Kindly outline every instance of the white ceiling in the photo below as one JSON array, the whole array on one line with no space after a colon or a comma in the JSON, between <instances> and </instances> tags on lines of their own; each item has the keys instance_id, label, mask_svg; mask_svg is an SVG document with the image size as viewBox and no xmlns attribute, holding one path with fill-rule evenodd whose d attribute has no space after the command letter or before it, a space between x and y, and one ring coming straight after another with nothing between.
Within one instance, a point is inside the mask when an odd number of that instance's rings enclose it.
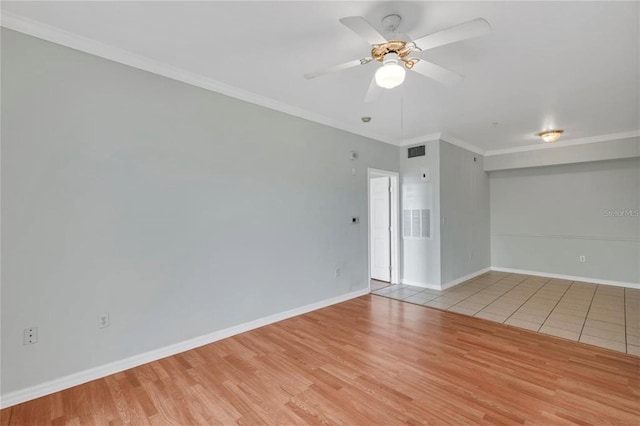
<instances>
[{"instance_id":1,"label":"white ceiling","mask_svg":"<svg viewBox=\"0 0 640 426\"><path fill-rule=\"evenodd\" d=\"M546 128L564 128L565 134L559 143L622 133L637 133L640 128L639 93L639 2L273 2L2 2L3 25L118 60L124 50L142 57L128 63L146 63L146 68L310 119L392 143L403 144L429 139L435 134L476 146L481 152L525 147L539 143L534 134ZM410 72L403 86L386 92L375 102L367 105L363 98L378 62L311 80L302 79L305 73L368 55L371 47L339 22L340 17L360 15L380 29L380 18L394 12L404 17L399 30L414 39L477 17L486 18L494 29L490 35L433 49L424 58L465 75L463 82L449 88ZM373 116L370 124L361 123L361 116Z\"/></svg>"}]
</instances>

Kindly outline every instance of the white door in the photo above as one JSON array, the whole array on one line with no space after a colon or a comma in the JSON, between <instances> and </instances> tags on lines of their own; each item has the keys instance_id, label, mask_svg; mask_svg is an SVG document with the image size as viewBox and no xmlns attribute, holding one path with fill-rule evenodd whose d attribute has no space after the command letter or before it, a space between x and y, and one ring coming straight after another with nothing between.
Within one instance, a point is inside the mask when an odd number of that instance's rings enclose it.
<instances>
[{"instance_id":1,"label":"white door","mask_svg":"<svg viewBox=\"0 0 640 426\"><path fill-rule=\"evenodd\" d=\"M390 181L389 177L382 177L378 178L372 178L370 182L370 203L371 265L371 278L382 281L390 282L391 276L390 267Z\"/></svg>"}]
</instances>

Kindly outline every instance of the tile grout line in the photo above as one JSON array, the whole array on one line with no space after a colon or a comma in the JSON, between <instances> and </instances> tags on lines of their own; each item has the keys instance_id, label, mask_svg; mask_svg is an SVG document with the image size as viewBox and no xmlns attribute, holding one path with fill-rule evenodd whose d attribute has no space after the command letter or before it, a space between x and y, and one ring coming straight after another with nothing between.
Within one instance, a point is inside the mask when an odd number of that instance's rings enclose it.
<instances>
[{"instance_id":1,"label":"tile grout line","mask_svg":"<svg viewBox=\"0 0 640 426\"><path fill-rule=\"evenodd\" d=\"M441 296L428 293L429 289L420 289L411 296L400 298L393 297L386 295L372 294L392 300L406 302L418 306L429 307L427 303L439 300L447 295L449 289L441 291ZM492 282L480 284L480 288L446 308L437 308L443 311L456 312L449 309L460 305L486 290L490 290L495 286L501 284L505 279L519 276L521 274L508 274ZM474 318L480 312L499 299L522 286L525 291L533 284L526 282L533 277L525 275L523 279L510 285L495 298L488 302L480 303L483 307L472 314L464 314ZM571 281L557 299L538 328L532 331L542 333L540 330L554 313L559 305L574 286L581 292L580 286L585 283L578 281ZM607 297L607 294L600 294L599 290L604 287L598 284L588 286L594 288L588 306L584 313L583 321L576 342L580 342L594 303L597 297ZM514 312L507 316L503 322L493 319L489 321L504 324L510 319L527 303L544 289L553 287L552 283L553 279L549 278L540 285L533 293L520 303ZM623 350L612 349L618 352L629 353L628 349L627 318L627 293L631 294L631 290L625 288L622 292L623 312L624 343L617 341L625 345ZM410 302L406 299L419 294L434 295L434 298L426 302ZM417 288L409 285L402 285L398 287L413 289ZM479 277L468 281L468 285L479 279ZM572 299L568 296L567 303L571 303ZM601 340L610 340L604 336ZM595 344L593 345L600 347L608 347ZM570 312L568 315L573 316Z\"/></svg>"},{"instance_id":2,"label":"tile grout line","mask_svg":"<svg viewBox=\"0 0 640 426\"><path fill-rule=\"evenodd\" d=\"M552 279L551 278L548 280L530 296L525 301L521 303L517 309L508 316L507 317L502 323L503 324L516 312L532 297L545 286L547 282L548 282ZM521 285L528 279L531 277L529 275L527 278L519 283L513 288L504 293L482 308L479 312L483 310L491 304L511 291L514 290Z\"/></svg>"},{"instance_id":3,"label":"tile grout line","mask_svg":"<svg viewBox=\"0 0 640 426\"><path fill-rule=\"evenodd\" d=\"M539 288L526 300L513 312L507 317L503 323L503 325L507 321L517 312L532 298L548 284L552 279L550 278ZM542 328L542 324L541 324L536 331L538 331L541 326ZM554 307L555 309L555 304Z\"/></svg>"},{"instance_id":4,"label":"tile grout line","mask_svg":"<svg viewBox=\"0 0 640 426\"><path fill-rule=\"evenodd\" d=\"M409 303L413 303L417 304L419 303L407 301L408 298L418 296L416 295L423 294L429 294L433 295L430 293L426 293L426 290L421 290L423 291L418 291L418 292L412 295L399 299L398 300L406 301ZM429 300L424 303L426 303L440 296L434 296L434 298Z\"/></svg>"},{"instance_id":5,"label":"tile grout line","mask_svg":"<svg viewBox=\"0 0 640 426\"><path fill-rule=\"evenodd\" d=\"M587 313L579 335L578 342L580 342L584 328L586 324L587 319L589 315L590 310L597 291L599 285L596 285L596 289L594 291L590 302L589 307L587 310ZM626 344L625 346L625 354L626 352ZM626 341L626 337L625 335L625 339Z\"/></svg>"},{"instance_id":6,"label":"tile grout line","mask_svg":"<svg viewBox=\"0 0 640 426\"><path fill-rule=\"evenodd\" d=\"M575 281L572 281L570 285L568 286L567 287L558 300L544 320L540 326L538 330L540 330L544 325L551 315L553 313L560 302L565 295L572 286ZM586 320L586 315L585 317L585 322Z\"/></svg>"},{"instance_id":7,"label":"tile grout line","mask_svg":"<svg viewBox=\"0 0 640 426\"><path fill-rule=\"evenodd\" d=\"M435 301L444 295L439 295L434 298L423 303L410 302L405 300L409 297L415 296L417 294L423 293L430 289L423 289L412 295L404 298L398 298L390 296L389 293L393 293L395 291L388 292L384 294L378 294L372 293L379 296L388 298L393 300L404 301L408 303L412 303L420 306L424 306L429 307L424 304L430 302ZM509 274L495 282L490 284L489 287L495 284L503 279L507 277L512 274ZM479 277L472 279L469 283L476 281ZM443 293L447 291L448 289L440 291ZM412 288L416 286L405 285ZM482 291L487 288L480 289L478 292ZM477 292L469 296L470 297ZM442 309L447 311L448 309ZM456 306L452 305L451 307Z\"/></svg>"},{"instance_id":8,"label":"tile grout line","mask_svg":"<svg viewBox=\"0 0 640 426\"><path fill-rule=\"evenodd\" d=\"M487 307L491 304L498 300L500 298L504 296L508 293L514 290L524 283L527 279L531 278L533 276L526 276L528 277L524 280L520 282L513 288L507 291L491 302L484 307L483 309ZM550 279L549 279L528 298L523 302L520 305L516 310L517 311L525 303L547 283ZM508 316L514 315L512 314ZM504 320L506 321L508 318Z\"/></svg>"},{"instance_id":9,"label":"tile grout line","mask_svg":"<svg viewBox=\"0 0 640 426\"><path fill-rule=\"evenodd\" d=\"M501 278L495 282L491 283L490 285L475 292L465 298L443 310L447 311L452 307L472 296L496 284L500 281L510 275L504 276L506 277ZM428 303L436 300L444 296L445 295L443 294L432 300L425 303ZM447 291L445 289L443 292L444 293L444 291Z\"/></svg>"},{"instance_id":10,"label":"tile grout line","mask_svg":"<svg viewBox=\"0 0 640 426\"><path fill-rule=\"evenodd\" d=\"M408 298L414 296L418 294L425 293L428 289L424 289L416 291L417 292L413 294L402 298L390 296L390 294L407 288L407 287L412 288L420 288L420 287L402 284L397 284L403 286L403 287L390 291L385 292L384 294L380 294L372 292L370 293L379 296L384 297L395 300L404 301ZM393 286L391 285L383 288L389 288ZM417 303L406 301L409 303L419 304ZM441 296L436 296L437 298ZM382 290L380 289L375 291Z\"/></svg>"},{"instance_id":11,"label":"tile grout line","mask_svg":"<svg viewBox=\"0 0 640 426\"><path fill-rule=\"evenodd\" d=\"M381 295L376 293L382 290L388 289L392 287L392 284L389 284L389 285L379 288L375 290L371 290L370 293L371 294L372 294Z\"/></svg>"},{"instance_id":12,"label":"tile grout line","mask_svg":"<svg viewBox=\"0 0 640 426\"><path fill-rule=\"evenodd\" d=\"M474 316L499 299L517 288L530 278L533 277L527 275L523 280L519 282L512 288L502 293L497 297L477 311L470 316ZM449 309L454 307L482 291L487 289L492 286L496 284L503 279L516 274L509 274L487 287L477 292L472 294L456 303L445 310L449 311ZM533 293L529 298L520 304L516 311L530 298L533 297ZM534 292L534 294L538 292L547 282L551 280L551 278L542 285L542 286ZM504 322L500 323L504 325Z\"/></svg>"},{"instance_id":13,"label":"tile grout line","mask_svg":"<svg viewBox=\"0 0 640 426\"><path fill-rule=\"evenodd\" d=\"M447 311L452 308L463 302L469 298L491 287L499 282L504 279L515 274L510 274L493 283L487 287L480 290L468 296L452 305L448 308L444 309ZM493 303L496 300L501 297L505 294L514 289L527 279L529 278L528 277L516 284L516 286L510 289L503 293L491 302L489 304ZM473 314L470 316L473 316L484 309L488 304L484 306L484 307L477 311Z\"/></svg>"},{"instance_id":14,"label":"tile grout line","mask_svg":"<svg viewBox=\"0 0 640 426\"><path fill-rule=\"evenodd\" d=\"M414 296L418 294L424 293L431 289L426 289L418 290L415 294L401 298L390 296L390 294L408 287L419 288L421 287L402 284L397 284L404 286L396 290L390 291L385 292L385 294L381 294L370 292L372 294L379 296L386 297L390 299L404 301L408 298ZM428 303L437 299L443 296L444 294L438 295L434 298L425 302ZM467 283L471 283L475 281L481 277L476 277ZM385 288L390 288L393 286L389 284L389 286L376 290L377 291L381 290ZM495 282L490 284L492 285L505 278L506 276ZM440 291L443 293L447 291L448 289ZM407 303L412 303L422 305L417 303L411 302ZM466 281L464 284L467 285ZM476 294L475 292L471 295ZM485 290L483 289L478 291Z\"/></svg>"},{"instance_id":15,"label":"tile grout line","mask_svg":"<svg viewBox=\"0 0 640 426\"><path fill-rule=\"evenodd\" d=\"M411 302L407 300L409 297L413 297L417 294L424 293L430 289L426 288L421 290L420 290L413 295L400 298L389 296L389 293L393 293L397 290L390 291L384 294L371 293L377 296L386 297L387 299L398 300L420 306L426 306L425 303L433 302L444 295L439 295L434 297L434 298L423 303ZM498 282L509 276L510 275L506 275L494 283L490 283L489 287ZM481 277L476 277L471 280L467 283L466 282L463 284L470 284L475 281ZM413 287L420 288L415 286L405 284L401 284L405 286L404 288L409 287ZM449 289L444 290L439 290L443 293ZM473 293L470 297L477 293ZM390 285L384 288L391 287ZM397 289L401 290L403 288ZM485 290L483 289L478 291Z\"/></svg>"}]
</instances>

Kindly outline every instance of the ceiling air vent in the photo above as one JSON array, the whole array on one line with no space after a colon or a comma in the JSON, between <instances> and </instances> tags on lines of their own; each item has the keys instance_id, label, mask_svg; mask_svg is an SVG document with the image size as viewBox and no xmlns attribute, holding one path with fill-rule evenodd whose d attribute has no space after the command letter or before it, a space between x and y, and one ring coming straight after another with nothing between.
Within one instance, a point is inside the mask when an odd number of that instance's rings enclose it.
<instances>
[{"instance_id":1,"label":"ceiling air vent","mask_svg":"<svg viewBox=\"0 0 640 426\"><path fill-rule=\"evenodd\" d=\"M408 158L412 158L421 156L425 156L425 145L420 145L422 146L417 146L408 148Z\"/></svg>"}]
</instances>

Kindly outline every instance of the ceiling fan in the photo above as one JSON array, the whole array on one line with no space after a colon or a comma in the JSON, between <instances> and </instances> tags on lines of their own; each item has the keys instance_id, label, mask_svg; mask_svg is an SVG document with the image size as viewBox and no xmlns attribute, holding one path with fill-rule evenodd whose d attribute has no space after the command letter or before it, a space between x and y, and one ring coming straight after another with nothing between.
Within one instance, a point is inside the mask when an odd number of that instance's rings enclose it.
<instances>
[{"instance_id":1,"label":"ceiling fan","mask_svg":"<svg viewBox=\"0 0 640 426\"><path fill-rule=\"evenodd\" d=\"M374 75L364 101L371 102L380 95L380 88L390 89L403 83L405 78L405 69L410 70L446 85L451 85L462 79L461 75L421 58L421 53L433 48L476 37L489 33L491 28L488 22L481 17L414 40L388 40L383 36L368 22L361 16L340 18L341 23L371 44L372 48L369 56L333 66L317 72L305 74L305 79L312 79L327 74L344 70L366 64L375 61L382 63ZM398 14L394 14L383 17L381 26L389 33L396 34L401 18Z\"/></svg>"}]
</instances>

